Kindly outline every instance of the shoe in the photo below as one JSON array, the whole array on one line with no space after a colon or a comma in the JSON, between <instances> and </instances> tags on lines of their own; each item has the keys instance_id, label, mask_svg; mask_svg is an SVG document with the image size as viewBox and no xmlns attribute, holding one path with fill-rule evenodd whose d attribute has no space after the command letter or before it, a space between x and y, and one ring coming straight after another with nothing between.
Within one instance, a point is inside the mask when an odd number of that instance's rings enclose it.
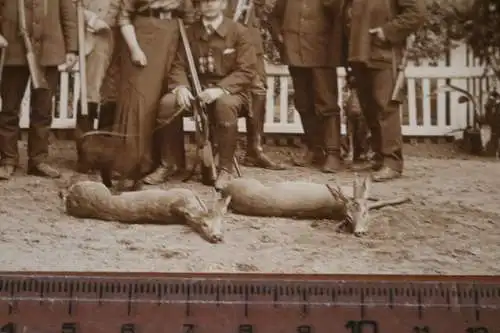
<instances>
[{"instance_id":1,"label":"shoe","mask_svg":"<svg viewBox=\"0 0 500 333\"><path fill-rule=\"evenodd\" d=\"M338 172L342 170L343 164L341 160L338 156L330 154L328 154L322 166L321 167L321 171L324 173L334 173Z\"/></svg>"},{"instance_id":2,"label":"shoe","mask_svg":"<svg viewBox=\"0 0 500 333\"><path fill-rule=\"evenodd\" d=\"M0 168L0 180L9 180L13 175L15 171L15 167L11 165L1 165Z\"/></svg>"},{"instance_id":3,"label":"shoe","mask_svg":"<svg viewBox=\"0 0 500 333\"><path fill-rule=\"evenodd\" d=\"M144 177L143 181L145 184L152 185L157 185L161 184L165 182L176 173L177 173L177 168L173 167L159 166L157 169L145 177Z\"/></svg>"},{"instance_id":4,"label":"shoe","mask_svg":"<svg viewBox=\"0 0 500 333\"><path fill-rule=\"evenodd\" d=\"M402 174L402 172L394 170L389 167L385 166L383 166L380 170L376 171L372 176L374 182L383 182L395 179L400 178Z\"/></svg>"},{"instance_id":5,"label":"shoe","mask_svg":"<svg viewBox=\"0 0 500 333\"><path fill-rule=\"evenodd\" d=\"M359 163L356 163L351 166L352 171L378 171L383 168L383 163L381 160L377 159L373 159Z\"/></svg>"},{"instance_id":6,"label":"shoe","mask_svg":"<svg viewBox=\"0 0 500 333\"><path fill-rule=\"evenodd\" d=\"M34 175L49 178L55 179L60 178L61 175L59 171L53 167L45 163L37 163L39 164L29 165L28 168L28 174L30 175Z\"/></svg>"}]
</instances>

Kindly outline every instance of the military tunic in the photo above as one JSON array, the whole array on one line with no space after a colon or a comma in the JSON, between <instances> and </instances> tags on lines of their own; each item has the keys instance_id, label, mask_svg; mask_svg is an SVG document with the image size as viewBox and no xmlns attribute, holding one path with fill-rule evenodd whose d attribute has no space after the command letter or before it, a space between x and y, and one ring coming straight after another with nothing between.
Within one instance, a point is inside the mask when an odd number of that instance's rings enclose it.
<instances>
[{"instance_id":1,"label":"military tunic","mask_svg":"<svg viewBox=\"0 0 500 333\"><path fill-rule=\"evenodd\" d=\"M220 25L210 35L206 30L201 20L194 23L187 31L195 64L203 89L215 87L221 88L227 93L220 97L211 105L212 111L209 113L215 123L215 135L219 148L219 161L221 166L226 169L232 169L232 159L235 153L238 129L237 124L238 117L248 101L248 90L251 86L255 73L256 54L248 30L242 25L224 16ZM168 79L168 90L172 91L179 86L189 86L188 74L189 70L184 50L180 48ZM169 119L176 110L176 99L175 94L169 93L162 98L159 116L159 122Z\"/></svg>"},{"instance_id":2,"label":"military tunic","mask_svg":"<svg viewBox=\"0 0 500 333\"><path fill-rule=\"evenodd\" d=\"M31 108L28 147L29 164L36 165L45 161L48 154L49 138L52 120L52 99L58 88L60 74L56 66L65 63L65 55L70 52L77 53L78 46L76 9L71 0L25 0L26 20L28 31L32 39L35 53L40 64L44 66L46 79L50 89L46 91L42 90L31 91ZM18 2L14 0L2 0L0 4L0 32L8 42L7 53L1 86L2 108L0 115L0 153L2 165L17 165L19 158L17 147L17 142L19 135L19 114L20 106L30 75L27 64L25 46L22 38L19 33L18 10Z\"/></svg>"},{"instance_id":3,"label":"military tunic","mask_svg":"<svg viewBox=\"0 0 500 333\"><path fill-rule=\"evenodd\" d=\"M265 68L263 38L262 40L260 18L258 13L262 12L262 8L265 1L261 0L254 0L253 3L254 8L249 17L247 25L255 50L257 58L256 71L257 76L254 85L254 89L257 93L266 94L267 84L267 76ZM237 6L238 0L228 0L228 5L225 14L229 18L233 19L235 11ZM245 12L240 19L240 23L244 20Z\"/></svg>"},{"instance_id":4,"label":"military tunic","mask_svg":"<svg viewBox=\"0 0 500 333\"><path fill-rule=\"evenodd\" d=\"M340 108L338 104L337 78L336 67L340 62L340 56L336 56L332 41L333 37L335 18L332 13L336 13L336 3L324 0L277 0L275 6L270 14L271 33L280 51L282 60L287 64L292 78L294 90L294 104L301 117L307 146L311 150L329 150L337 154L340 150ZM327 123L321 118L334 116L337 120L331 122L328 130L323 126Z\"/></svg>"},{"instance_id":5,"label":"military tunic","mask_svg":"<svg viewBox=\"0 0 500 333\"><path fill-rule=\"evenodd\" d=\"M336 26L336 35L341 42L337 45L342 48L343 66L350 66L355 79L355 84L363 113L371 133L371 145L376 159L383 161L383 165L398 172L402 172L403 166L401 120L399 106L394 103L389 103L395 77L394 67L399 63L402 50L405 46L406 38L423 24L425 12L425 1L421 0L345 0L341 2L342 8L339 22L344 23ZM383 41L369 33L369 29L381 27L387 40ZM350 18L346 16L350 10Z\"/></svg>"}]
</instances>

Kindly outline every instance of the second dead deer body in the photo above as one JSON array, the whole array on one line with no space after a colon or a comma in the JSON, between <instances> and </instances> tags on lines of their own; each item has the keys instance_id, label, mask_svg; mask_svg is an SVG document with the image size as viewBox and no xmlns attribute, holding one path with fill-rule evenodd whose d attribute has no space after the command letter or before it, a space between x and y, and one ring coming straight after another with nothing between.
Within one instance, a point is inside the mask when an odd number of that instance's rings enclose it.
<instances>
[{"instance_id":1,"label":"second dead deer body","mask_svg":"<svg viewBox=\"0 0 500 333\"><path fill-rule=\"evenodd\" d=\"M314 219L330 219L343 221L343 225L349 225L356 236L363 236L367 231L370 218L368 211L386 206L408 202L409 198L396 198L389 200L376 200L370 197L370 193L372 181L370 176L363 179L355 178L352 188L342 188L319 183L292 181L287 181L266 186L256 179L241 178L232 180L222 192L224 196L231 196L229 207L233 212L244 215L268 217L307 218Z\"/></svg>"}]
</instances>

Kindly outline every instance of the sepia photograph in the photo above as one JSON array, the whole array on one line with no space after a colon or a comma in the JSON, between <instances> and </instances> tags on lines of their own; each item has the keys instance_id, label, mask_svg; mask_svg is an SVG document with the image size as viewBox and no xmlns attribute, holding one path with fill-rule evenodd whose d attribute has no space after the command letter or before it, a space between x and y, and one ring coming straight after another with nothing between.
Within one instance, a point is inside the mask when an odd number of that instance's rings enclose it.
<instances>
[{"instance_id":1,"label":"sepia photograph","mask_svg":"<svg viewBox=\"0 0 500 333\"><path fill-rule=\"evenodd\" d=\"M72 1L15 0L1 3L0 217L0 269L5 270L28 270L287 273L410 274L498 274L500 270L500 147L500 94L497 85L500 74L500 10L496 2L484 0L382 0L378 1L302 0L184 0L102 0Z\"/></svg>"},{"instance_id":2,"label":"sepia photograph","mask_svg":"<svg viewBox=\"0 0 500 333\"><path fill-rule=\"evenodd\" d=\"M500 321L500 8L497 0L0 0L0 333L107 333L111 332L258 333L296 332L301 333L499 333Z\"/></svg>"}]
</instances>

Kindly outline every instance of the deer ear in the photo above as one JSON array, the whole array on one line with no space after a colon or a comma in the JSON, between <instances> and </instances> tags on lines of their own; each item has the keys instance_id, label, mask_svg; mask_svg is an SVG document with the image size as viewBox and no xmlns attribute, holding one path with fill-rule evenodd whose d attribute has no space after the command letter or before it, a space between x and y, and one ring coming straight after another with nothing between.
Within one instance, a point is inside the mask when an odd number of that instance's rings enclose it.
<instances>
[{"instance_id":1,"label":"deer ear","mask_svg":"<svg viewBox=\"0 0 500 333\"><path fill-rule=\"evenodd\" d=\"M370 194L372 183L372 178L369 174L363 181L362 187L361 196L363 199L368 200Z\"/></svg>"},{"instance_id":2,"label":"deer ear","mask_svg":"<svg viewBox=\"0 0 500 333\"><path fill-rule=\"evenodd\" d=\"M231 201L232 197L229 195L227 196L223 196L219 199L216 201L214 209L219 213L223 215L227 213L228 207Z\"/></svg>"},{"instance_id":3,"label":"deer ear","mask_svg":"<svg viewBox=\"0 0 500 333\"><path fill-rule=\"evenodd\" d=\"M356 173L354 174L353 187L353 198L361 198L362 196L362 186L358 173Z\"/></svg>"}]
</instances>

